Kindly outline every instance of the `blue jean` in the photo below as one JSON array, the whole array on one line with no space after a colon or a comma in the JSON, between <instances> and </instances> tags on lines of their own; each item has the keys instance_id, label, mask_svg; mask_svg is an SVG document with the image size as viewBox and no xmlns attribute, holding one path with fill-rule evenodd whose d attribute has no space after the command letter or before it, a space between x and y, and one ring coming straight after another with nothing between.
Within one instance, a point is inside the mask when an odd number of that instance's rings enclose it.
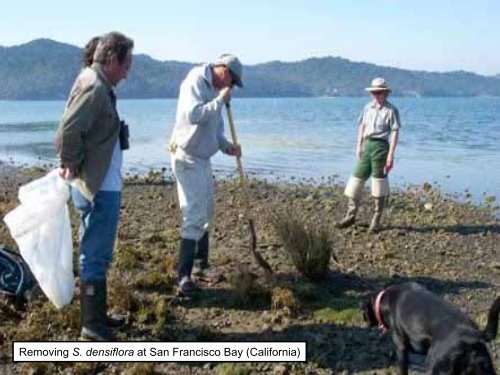
<instances>
[{"instance_id":1,"label":"blue jean","mask_svg":"<svg viewBox=\"0 0 500 375\"><path fill-rule=\"evenodd\" d=\"M72 199L75 206L81 214L80 239L80 263L81 275L81 282L100 281L106 278L108 269L113 257L113 250L116 237L120 210L121 193L117 191L100 191L95 195L93 203L89 201L79 192L77 188L72 187Z\"/></svg>"}]
</instances>

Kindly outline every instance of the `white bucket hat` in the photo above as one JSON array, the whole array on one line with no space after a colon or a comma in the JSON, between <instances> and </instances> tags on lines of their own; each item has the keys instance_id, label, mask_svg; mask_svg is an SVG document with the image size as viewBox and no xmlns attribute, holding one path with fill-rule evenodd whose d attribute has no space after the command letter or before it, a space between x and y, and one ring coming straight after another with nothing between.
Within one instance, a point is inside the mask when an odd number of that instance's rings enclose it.
<instances>
[{"instance_id":1,"label":"white bucket hat","mask_svg":"<svg viewBox=\"0 0 500 375\"><path fill-rule=\"evenodd\" d=\"M381 77L377 77L372 80L371 85L370 87L365 88L365 90L371 92L382 91L386 91L391 92L391 90L387 84L387 83L385 79Z\"/></svg>"}]
</instances>

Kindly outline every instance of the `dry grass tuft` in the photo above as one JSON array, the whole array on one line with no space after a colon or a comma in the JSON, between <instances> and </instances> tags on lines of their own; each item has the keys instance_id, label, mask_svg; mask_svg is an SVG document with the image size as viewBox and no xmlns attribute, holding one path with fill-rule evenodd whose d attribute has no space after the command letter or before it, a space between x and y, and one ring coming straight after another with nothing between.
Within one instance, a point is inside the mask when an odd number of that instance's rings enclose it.
<instances>
[{"instance_id":1,"label":"dry grass tuft","mask_svg":"<svg viewBox=\"0 0 500 375\"><path fill-rule=\"evenodd\" d=\"M109 296L110 300L110 304L116 311L129 312L136 312L141 306L141 302L139 301L134 293L134 289L131 287L130 283L126 277L119 278L119 276L116 278L111 278L109 283L110 287L108 289Z\"/></svg>"},{"instance_id":2,"label":"dry grass tuft","mask_svg":"<svg viewBox=\"0 0 500 375\"><path fill-rule=\"evenodd\" d=\"M154 311L154 315L155 321L152 331L153 335L160 338L164 337L166 332L167 326L169 319L173 319L172 302L168 300L165 296L159 298L159 299L155 301Z\"/></svg>"},{"instance_id":3,"label":"dry grass tuft","mask_svg":"<svg viewBox=\"0 0 500 375\"><path fill-rule=\"evenodd\" d=\"M277 286L272 291L271 302L271 306L273 311L283 311L287 314L291 316L296 316L299 309L299 305L294 295L293 291L285 287Z\"/></svg>"},{"instance_id":4,"label":"dry grass tuft","mask_svg":"<svg viewBox=\"0 0 500 375\"><path fill-rule=\"evenodd\" d=\"M273 224L286 250L298 272L311 281L321 281L327 276L330 261L333 251L333 245L328 231L325 226L315 223L304 223L297 212L286 211L273 215Z\"/></svg>"},{"instance_id":5,"label":"dry grass tuft","mask_svg":"<svg viewBox=\"0 0 500 375\"><path fill-rule=\"evenodd\" d=\"M233 288L234 292L234 305L240 307L247 307L253 304L257 301L268 301L269 297L269 291L260 284L258 283L256 275L250 272L240 272L229 275L229 281Z\"/></svg>"}]
</instances>

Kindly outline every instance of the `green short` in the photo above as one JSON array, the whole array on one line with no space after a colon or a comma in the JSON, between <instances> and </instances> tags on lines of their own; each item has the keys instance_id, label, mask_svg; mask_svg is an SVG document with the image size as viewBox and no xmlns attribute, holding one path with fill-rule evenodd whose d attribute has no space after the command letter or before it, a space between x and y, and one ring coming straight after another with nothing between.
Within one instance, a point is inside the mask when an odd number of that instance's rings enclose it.
<instances>
[{"instance_id":1,"label":"green short","mask_svg":"<svg viewBox=\"0 0 500 375\"><path fill-rule=\"evenodd\" d=\"M354 169L353 176L360 179L367 180L370 176L376 178L385 178L384 170L389 150L389 143L387 140L383 140L368 138L363 141L361 157L357 162Z\"/></svg>"}]
</instances>

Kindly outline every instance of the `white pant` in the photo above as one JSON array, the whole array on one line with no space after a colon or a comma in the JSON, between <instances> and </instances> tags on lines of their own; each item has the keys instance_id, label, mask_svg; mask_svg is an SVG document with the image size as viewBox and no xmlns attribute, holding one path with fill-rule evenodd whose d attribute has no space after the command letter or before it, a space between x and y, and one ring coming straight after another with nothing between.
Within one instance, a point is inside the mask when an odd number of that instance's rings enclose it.
<instances>
[{"instance_id":1,"label":"white pant","mask_svg":"<svg viewBox=\"0 0 500 375\"><path fill-rule=\"evenodd\" d=\"M172 170L176 179L178 196L182 216L181 235L182 238L198 241L210 227L214 213L214 185L212 169L210 159L206 160L188 155L182 149L178 148L175 153L171 155Z\"/></svg>"}]
</instances>

